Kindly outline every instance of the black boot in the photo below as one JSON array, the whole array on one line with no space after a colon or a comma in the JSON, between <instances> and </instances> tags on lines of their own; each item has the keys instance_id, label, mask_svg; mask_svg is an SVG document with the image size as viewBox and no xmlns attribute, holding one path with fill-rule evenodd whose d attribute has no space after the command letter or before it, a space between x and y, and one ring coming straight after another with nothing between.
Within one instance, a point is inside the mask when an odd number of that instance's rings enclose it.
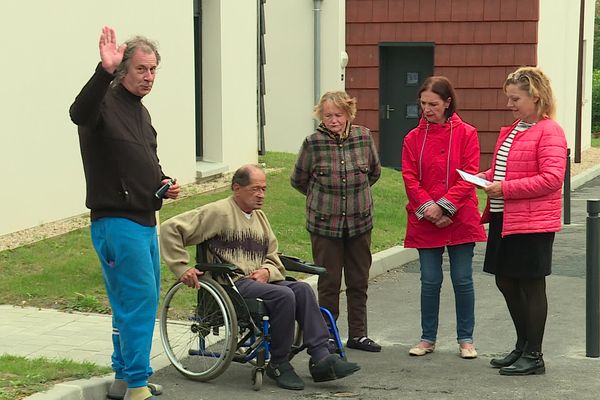
<instances>
[{"instance_id":1,"label":"black boot","mask_svg":"<svg viewBox=\"0 0 600 400\"><path fill-rule=\"evenodd\" d=\"M516 362L521 356L523 352L521 351L523 350L515 349L514 350L503 358L494 358L490 360L490 363L492 367L496 368L500 368L509 366Z\"/></svg>"},{"instance_id":2,"label":"black boot","mask_svg":"<svg viewBox=\"0 0 600 400\"><path fill-rule=\"evenodd\" d=\"M515 376L532 375L538 375L545 374L545 364L543 358L542 359L543 354L539 352L524 352L519 359L510 366L503 367L499 370L501 375Z\"/></svg>"}]
</instances>

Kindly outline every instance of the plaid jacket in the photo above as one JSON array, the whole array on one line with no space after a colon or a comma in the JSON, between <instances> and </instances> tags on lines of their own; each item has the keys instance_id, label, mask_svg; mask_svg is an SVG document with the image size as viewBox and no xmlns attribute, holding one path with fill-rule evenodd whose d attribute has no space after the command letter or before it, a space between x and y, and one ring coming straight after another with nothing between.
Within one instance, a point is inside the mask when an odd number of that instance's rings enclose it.
<instances>
[{"instance_id":1,"label":"plaid jacket","mask_svg":"<svg viewBox=\"0 0 600 400\"><path fill-rule=\"evenodd\" d=\"M368 129L361 126L353 125L347 138L343 139L328 131L322 123L314 133L304 140L291 178L291 185L306 196L307 230L311 233L327 237L342 238L345 228L349 237L355 237L372 229L372 214L373 202L370 188L380 177L381 169L377 150Z\"/></svg>"}]
</instances>

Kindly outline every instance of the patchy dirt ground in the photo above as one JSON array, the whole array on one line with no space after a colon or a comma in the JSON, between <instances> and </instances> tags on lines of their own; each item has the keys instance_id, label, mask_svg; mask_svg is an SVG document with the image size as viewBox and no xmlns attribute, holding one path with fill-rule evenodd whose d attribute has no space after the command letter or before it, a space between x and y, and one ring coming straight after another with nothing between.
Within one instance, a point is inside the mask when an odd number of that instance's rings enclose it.
<instances>
[{"instance_id":1,"label":"patchy dirt ground","mask_svg":"<svg viewBox=\"0 0 600 400\"><path fill-rule=\"evenodd\" d=\"M88 213L50 223L44 224L28 229L1 236L0 237L0 251L14 248L68 232L89 225L89 216ZM207 192L223 188L228 186L231 179L231 173L207 182L193 184L189 184L182 187L182 191L179 200L197 194ZM571 164L571 177L575 176L582 172L600 164L600 148L596 148L592 147L584 151L582 155L581 163L574 163L574 158L572 155Z\"/></svg>"}]
</instances>

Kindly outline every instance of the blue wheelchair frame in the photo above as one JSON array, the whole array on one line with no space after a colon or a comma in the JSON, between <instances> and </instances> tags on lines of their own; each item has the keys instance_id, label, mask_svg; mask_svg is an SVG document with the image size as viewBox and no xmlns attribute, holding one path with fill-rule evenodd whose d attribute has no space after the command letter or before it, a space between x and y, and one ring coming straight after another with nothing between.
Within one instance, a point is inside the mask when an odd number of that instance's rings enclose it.
<instances>
[{"instance_id":1,"label":"blue wheelchair frame","mask_svg":"<svg viewBox=\"0 0 600 400\"><path fill-rule=\"evenodd\" d=\"M216 281L205 276L200 277L201 283L214 291L211 300L205 290L198 290L196 304L196 312L187 318L190 331L197 336L197 349L188 349L187 357L206 357L227 365L221 365L206 373L195 374L187 369L174 353L169 342L167 315L169 310L169 302L182 284L178 282L168 291L161 315L161 338L168 358L178 371L188 378L203 381L210 380L221 374L228 366L231 361L239 363L249 363L253 365L252 374L252 385L255 390L260 390L267 361L270 357L270 327L268 314L262 299L244 299L235 286L232 277L241 271L234 265L219 263L208 263L206 244L201 244L196 246L196 268L211 275ZM234 310L236 321L232 324L235 343L235 352L232 356L211 350L205 338L211 333L219 335L220 321L206 323L199 311L204 301L215 301L214 297L223 298L223 303ZM287 271L321 275L326 273L325 268L306 262L294 257L279 255ZM336 348L335 352L343 359L347 359L333 314L327 308L319 307L327 323L330 336L333 340ZM297 328L294 343L290 352L290 360L308 346L301 343L300 329ZM240 333L245 333L239 340ZM230 350L228 345L224 351ZM294 278L285 277L290 281ZM228 282L223 284L217 282Z\"/></svg>"}]
</instances>

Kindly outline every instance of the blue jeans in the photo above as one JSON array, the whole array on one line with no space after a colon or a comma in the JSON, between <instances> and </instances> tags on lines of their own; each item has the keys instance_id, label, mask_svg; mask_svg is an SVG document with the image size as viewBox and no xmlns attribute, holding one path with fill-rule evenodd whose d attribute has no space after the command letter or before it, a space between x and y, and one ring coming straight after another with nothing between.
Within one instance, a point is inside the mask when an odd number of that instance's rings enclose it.
<instances>
[{"instance_id":1,"label":"blue jeans","mask_svg":"<svg viewBox=\"0 0 600 400\"><path fill-rule=\"evenodd\" d=\"M150 364L150 354L154 327L160 292L160 262L156 228L144 226L125 218L105 217L91 223L92 241L102 266L104 280L112 310L113 336L113 346L112 365L116 379L124 379L131 388L147 386L147 379L153 373Z\"/></svg>"},{"instance_id":2,"label":"blue jeans","mask_svg":"<svg viewBox=\"0 0 600 400\"><path fill-rule=\"evenodd\" d=\"M474 243L447 246L450 263L450 271L455 297L457 332L457 343L472 343L474 326L474 289L472 275L472 263ZM422 335L421 340L432 343L436 342L439 317L440 292L443 280L442 259L445 247L436 248L418 249L421 269L421 317Z\"/></svg>"}]
</instances>

